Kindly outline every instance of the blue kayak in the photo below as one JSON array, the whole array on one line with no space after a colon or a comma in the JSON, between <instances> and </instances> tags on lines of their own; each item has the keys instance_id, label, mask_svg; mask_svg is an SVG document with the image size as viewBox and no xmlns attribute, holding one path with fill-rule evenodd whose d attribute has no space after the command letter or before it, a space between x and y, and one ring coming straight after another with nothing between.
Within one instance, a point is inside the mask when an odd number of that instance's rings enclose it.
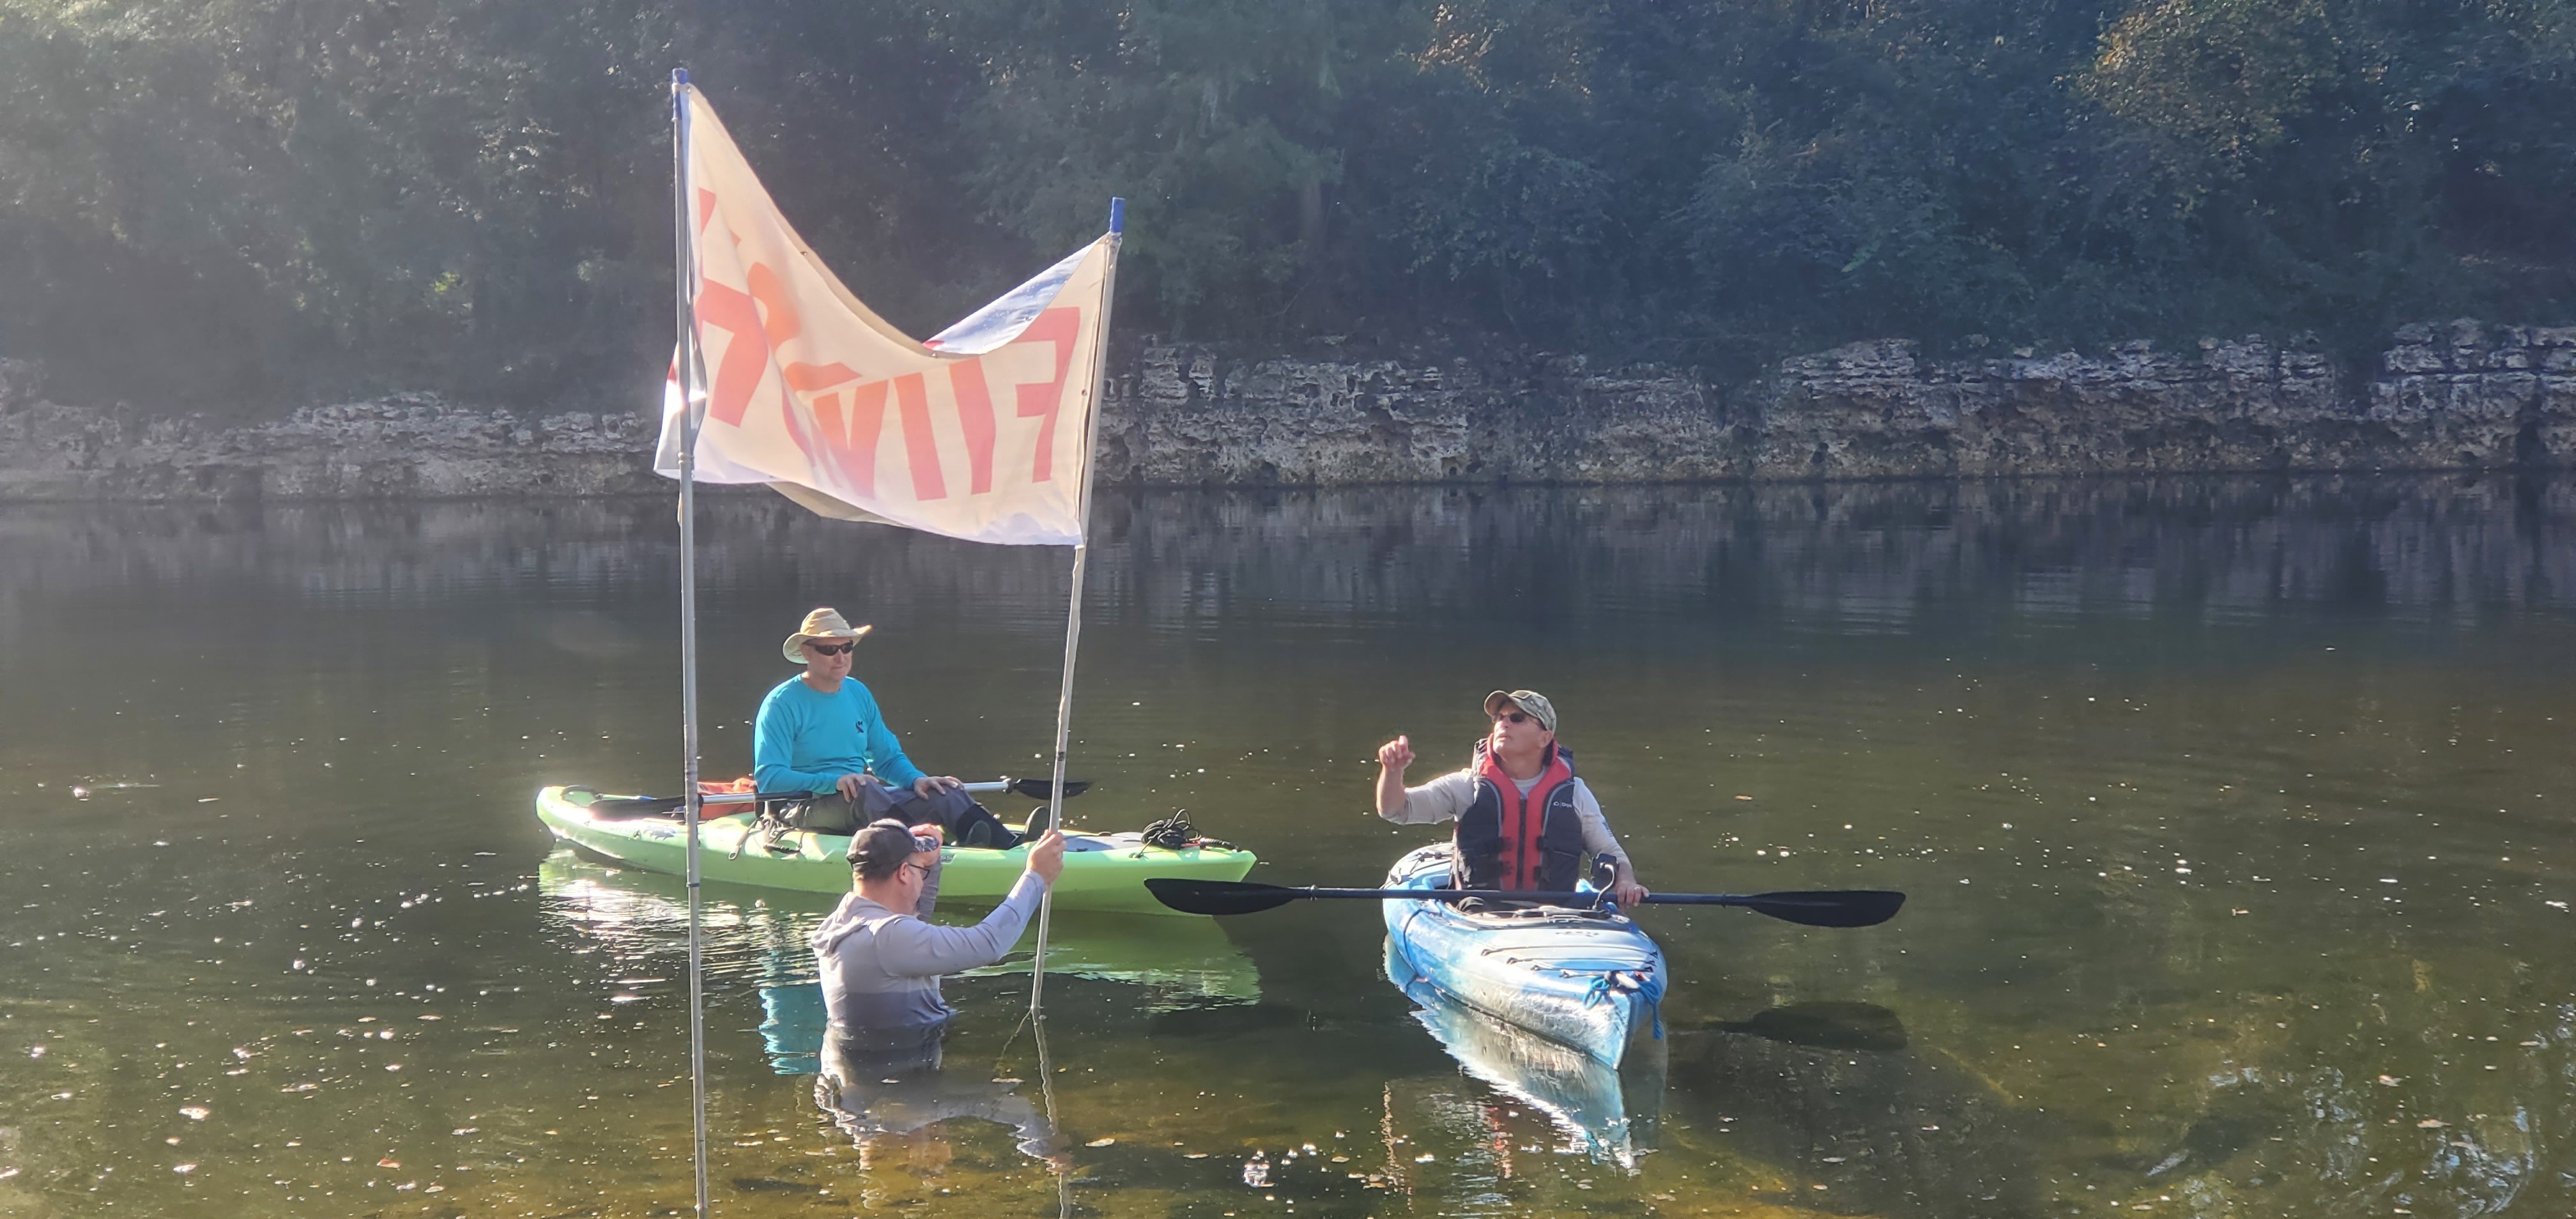
<instances>
[{"instance_id":1,"label":"blue kayak","mask_svg":"<svg viewBox=\"0 0 2576 1219\"><path fill-rule=\"evenodd\" d=\"M1389 978L1409 993L1426 986L1457 1004L1578 1051L1607 1066L1617 1068L1638 1040L1661 1040L1658 1005L1668 978L1660 949L1633 921L1616 911L1551 907L1461 909L1449 902L1389 899L1381 902L1390 939L1388 955ZM1387 876L1385 888L1435 889L1449 887L1451 847L1444 843L1421 848L1398 860Z\"/></svg>"}]
</instances>

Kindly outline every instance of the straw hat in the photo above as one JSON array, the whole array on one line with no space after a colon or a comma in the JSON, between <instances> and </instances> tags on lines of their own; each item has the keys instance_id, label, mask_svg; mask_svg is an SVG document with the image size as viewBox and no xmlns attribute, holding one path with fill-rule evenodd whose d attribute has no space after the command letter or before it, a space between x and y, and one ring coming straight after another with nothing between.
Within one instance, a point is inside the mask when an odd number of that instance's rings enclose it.
<instances>
[{"instance_id":1,"label":"straw hat","mask_svg":"<svg viewBox=\"0 0 2576 1219\"><path fill-rule=\"evenodd\" d=\"M805 660L801 647L806 641L820 639L857 640L872 630L872 624L852 628L838 611L829 607L815 609L805 617L799 630L783 641L782 652L786 659L801 663Z\"/></svg>"}]
</instances>

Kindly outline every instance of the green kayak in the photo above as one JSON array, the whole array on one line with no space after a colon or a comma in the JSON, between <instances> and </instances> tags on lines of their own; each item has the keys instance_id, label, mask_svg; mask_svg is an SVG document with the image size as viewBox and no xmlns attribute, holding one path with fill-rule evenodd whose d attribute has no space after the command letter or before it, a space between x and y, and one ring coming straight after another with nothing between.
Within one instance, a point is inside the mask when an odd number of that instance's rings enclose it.
<instances>
[{"instance_id":1,"label":"green kayak","mask_svg":"<svg viewBox=\"0 0 2576 1219\"><path fill-rule=\"evenodd\" d=\"M1257 860L1250 851L1198 846L1174 851L1145 845L1137 833L1095 833L1069 828L1065 868L1052 897L1058 909L1170 914L1140 883L1149 876L1232 881L1242 879ZM764 848L749 811L702 818L700 869L705 880L822 893L846 893L851 886L847 836L790 830L771 848ZM558 838L628 866L677 875L685 873L685 828L676 816L595 817L588 807L593 800L613 799L582 788L544 787L537 796L537 815ZM1003 851L949 847L943 851L940 901L988 904L999 901L1024 870L1026 848Z\"/></svg>"}]
</instances>

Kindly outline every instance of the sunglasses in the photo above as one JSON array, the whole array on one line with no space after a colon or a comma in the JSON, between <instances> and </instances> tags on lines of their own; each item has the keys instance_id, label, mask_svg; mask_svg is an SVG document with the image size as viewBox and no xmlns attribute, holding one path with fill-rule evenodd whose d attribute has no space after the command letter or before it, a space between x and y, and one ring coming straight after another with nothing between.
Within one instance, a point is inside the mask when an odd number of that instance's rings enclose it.
<instances>
[{"instance_id":1,"label":"sunglasses","mask_svg":"<svg viewBox=\"0 0 2576 1219\"><path fill-rule=\"evenodd\" d=\"M901 866L900 870L917 872L925 883L928 879L932 870L930 866L907 863Z\"/></svg>"},{"instance_id":2,"label":"sunglasses","mask_svg":"<svg viewBox=\"0 0 2576 1219\"><path fill-rule=\"evenodd\" d=\"M1514 724L1520 724L1528 722L1535 717L1519 710L1497 714L1493 718L1497 721L1507 721Z\"/></svg>"},{"instance_id":3,"label":"sunglasses","mask_svg":"<svg viewBox=\"0 0 2576 1219\"><path fill-rule=\"evenodd\" d=\"M804 646L819 655L839 655L851 653L855 650L856 640L837 644L821 644L808 641Z\"/></svg>"}]
</instances>

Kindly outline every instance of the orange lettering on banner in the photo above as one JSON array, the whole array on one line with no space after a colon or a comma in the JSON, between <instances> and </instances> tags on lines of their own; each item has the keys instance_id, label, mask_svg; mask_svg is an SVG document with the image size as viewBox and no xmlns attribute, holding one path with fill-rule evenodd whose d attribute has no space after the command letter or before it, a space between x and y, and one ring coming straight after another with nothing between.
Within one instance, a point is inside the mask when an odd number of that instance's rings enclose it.
<instances>
[{"instance_id":1,"label":"orange lettering on banner","mask_svg":"<svg viewBox=\"0 0 2576 1219\"><path fill-rule=\"evenodd\" d=\"M970 494L983 494L992 491L997 426L988 385L981 364L981 357L950 365L951 381L970 463Z\"/></svg>"},{"instance_id":2,"label":"orange lettering on banner","mask_svg":"<svg viewBox=\"0 0 2576 1219\"><path fill-rule=\"evenodd\" d=\"M819 366L805 363L789 363L783 370L783 376L788 386L796 390L809 393L830 388L859 378L859 373L836 361L832 364Z\"/></svg>"},{"instance_id":3,"label":"orange lettering on banner","mask_svg":"<svg viewBox=\"0 0 2576 1219\"><path fill-rule=\"evenodd\" d=\"M734 335L709 387L709 419L739 428L769 354L766 330L761 321L756 302L750 294L699 277L694 310L699 323L722 329ZM701 238L714 225L717 200L714 191L702 188L697 193Z\"/></svg>"},{"instance_id":4,"label":"orange lettering on banner","mask_svg":"<svg viewBox=\"0 0 2576 1219\"><path fill-rule=\"evenodd\" d=\"M922 374L907 374L894 379L893 384L905 437L915 500L927 501L945 498L947 493L940 465L936 441L931 429L925 382Z\"/></svg>"},{"instance_id":5,"label":"orange lettering on banner","mask_svg":"<svg viewBox=\"0 0 2576 1219\"><path fill-rule=\"evenodd\" d=\"M851 391L851 414L845 427L841 414L842 393L824 393L813 405L822 428L826 447L859 498L874 498L877 448L882 434L888 382L879 381L854 386Z\"/></svg>"},{"instance_id":6,"label":"orange lettering on banner","mask_svg":"<svg viewBox=\"0 0 2576 1219\"><path fill-rule=\"evenodd\" d=\"M933 502L948 495L923 374L855 384L863 374L842 363L785 362L779 370L784 387L808 398L824 452L816 455L793 398L782 392L780 407L789 438L812 459L821 456L837 466L859 498L874 498L877 459L890 392L902 425L914 499ZM696 302L698 322L732 335L708 389L708 419L740 428L765 373L803 329L784 280L770 266L755 261L746 268L746 291L700 278ZM1057 428L1083 312L1077 306L1044 309L1012 342L1054 344L1053 376L1045 382L1017 385L1014 405L1017 418L1039 420L1031 477L1033 482L1051 482ZM968 459L969 494L991 493L999 430L988 375L979 356L949 364L950 383ZM701 187L698 193L701 232L721 228L740 250L740 238L716 223L717 195Z\"/></svg>"},{"instance_id":7,"label":"orange lettering on banner","mask_svg":"<svg viewBox=\"0 0 2576 1219\"><path fill-rule=\"evenodd\" d=\"M709 390L709 419L739 428L753 392L770 360L770 346L753 296L710 281L701 281L695 312L700 323L723 329L733 336L717 369Z\"/></svg>"},{"instance_id":8,"label":"orange lettering on banner","mask_svg":"<svg viewBox=\"0 0 2576 1219\"><path fill-rule=\"evenodd\" d=\"M702 280L699 308L700 317L734 334L720 365L711 392L710 417L740 427L753 393L778 347L801 334L801 320L788 302L784 282L765 264L755 262L747 269L748 294Z\"/></svg>"},{"instance_id":9,"label":"orange lettering on banner","mask_svg":"<svg viewBox=\"0 0 2576 1219\"><path fill-rule=\"evenodd\" d=\"M747 269L747 282L751 296L764 308L763 327L773 351L801 334L801 320L788 300L784 283L774 271L764 263L755 262Z\"/></svg>"},{"instance_id":10,"label":"orange lettering on banner","mask_svg":"<svg viewBox=\"0 0 2576 1219\"><path fill-rule=\"evenodd\" d=\"M746 271L747 293L701 278L695 309L701 322L724 330L733 335L709 388L709 418L739 428L765 370L781 346L802 334L801 319L790 303L784 282L770 266L754 261ZM856 378L858 374L839 364L819 366L792 363L781 371L788 385L807 392ZM714 225L717 196L703 187L698 193L702 234ZM803 440L791 417L787 422L792 437ZM740 239L727 228L726 234L739 250Z\"/></svg>"},{"instance_id":11,"label":"orange lettering on banner","mask_svg":"<svg viewBox=\"0 0 2576 1219\"><path fill-rule=\"evenodd\" d=\"M1043 310L1012 342L1055 342L1054 378L1047 383L1018 385L1016 411L1020 418L1043 418L1038 431L1032 478L1036 482L1050 481L1056 428L1067 374L1079 330L1081 311L1071 306Z\"/></svg>"}]
</instances>

